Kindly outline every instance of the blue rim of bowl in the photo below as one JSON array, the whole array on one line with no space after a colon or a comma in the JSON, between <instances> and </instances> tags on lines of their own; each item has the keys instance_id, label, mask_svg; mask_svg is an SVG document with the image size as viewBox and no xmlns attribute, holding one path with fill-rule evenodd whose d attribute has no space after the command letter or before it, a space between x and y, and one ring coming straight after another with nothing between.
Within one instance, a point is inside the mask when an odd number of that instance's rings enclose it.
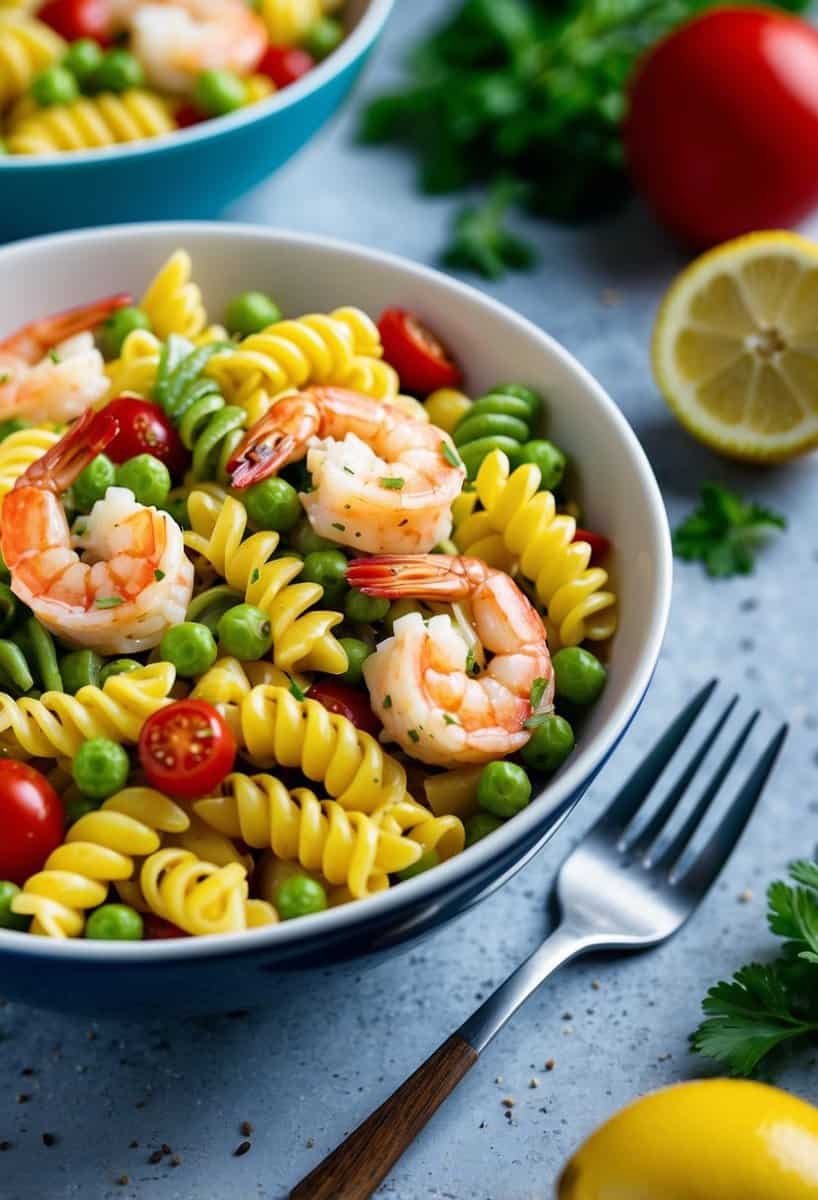
<instances>
[{"instance_id":1,"label":"blue rim of bowl","mask_svg":"<svg viewBox=\"0 0 818 1200\"><path fill-rule=\"evenodd\" d=\"M29 170L74 166L126 159L169 150L176 146L189 146L231 132L273 113L285 111L318 90L333 78L354 64L357 59L369 50L379 36L396 0L369 0L367 7L357 24L337 49L305 76L266 99L219 118L212 118L197 125L140 141L82 151L60 152L38 155L0 155L0 171Z\"/></svg>"},{"instance_id":2,"label":"blue rim of bowl","mask_svg":"<svg viewBox=\"0 0 818 1200\"><path fill-rule=\"evenodd\" d=\"M618 428L648 497L656 544L657 602L645 631L643 648L622 704L598 735L592 762L572 761L534 799L530 805L498 830L435 869L372 896L294 921L247 931L174 940L122 943L75 939L56 940L3 930L0 948L41 958L59 958L73 961L127 964L240 954L292 945L296 942L325 941L335 933L348 933L375 921L393 908L397 913L440 896L461 876L479 874L489 863L532 833L545 817L539 802L548 794L550 812L555 813L583 787L620 741L648 689L659 655L669 615L672 584L672 548L664 502L646 454L622 412L599 382L555 339L509 307L457 279L397 255L321 235L303 234L252 224L205 221L168 221L117 225L30 238L0 248L0 271L17 256L36 246L47 247L61 241L119 240L163 232L174 235L183 245L186 232L195 231L217 237L262 239L349 254L376 264L387 264L438 285L442 280L455 299L462 296L485 311L487 316L510 321L573 371L592 393Z\"/></svg>"}]
</instances>

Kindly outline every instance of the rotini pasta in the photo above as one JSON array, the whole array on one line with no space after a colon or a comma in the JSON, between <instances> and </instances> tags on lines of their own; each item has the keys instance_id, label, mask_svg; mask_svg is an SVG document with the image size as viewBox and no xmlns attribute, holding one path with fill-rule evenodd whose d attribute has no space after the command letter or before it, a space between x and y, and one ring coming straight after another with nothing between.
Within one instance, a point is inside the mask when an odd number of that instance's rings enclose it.
<instances>
[{"instance_id":1,"label":"rotini pasta","mask_svg":"<svg viewBox=\"0 0 818 1200\"><path fill-rule=\"evenodd\" d=\"M36 75L62 56L66 48L64 40L47 25L22 12L0 9L0 114L4 107L24 95Z\"/></svg>"},{"instance_id":2,"label":"rotini pasta","mask_svg":"<svg viewBox=\"0 0 818 1200\"><path fill-rule=\"evenodd\" d=\"M609 576L603 568L590 566L591 549L587 542L575 541L576 523L572 517L558 515L552 493L539 490L541 473L534 464L524 464L511 474L507 457L500 451L493 451L482 464L475 482L475 494L481 509L456 520L454 539L459 550L505 570L517 562L522 575L534 584L538 601L547 609L548 619L562 646L574 646L586 639L597 641L611 637L616 627L615 596L605 588Z\"/></svg>"},{"instance_id":3,"label":"rotini pasta","mask_svg":"<svg viewBox=\"0 0 818 1200\"><path fill-rule=\"evenodd\" d=\"M189 254L183 250L176 250L152 280L141 300L140 306L147 316L156 339L165 339L173 333L192 340L202 333L207 323L207 316L200 290L192 279L192 264Z\"/></svg>"},{"instance_id":4,"label":"rotini pasta","mask_svg":"<svg viewBox=\"0 0 818 1200\"><path fill-rule=\"evenodd\" d=\"M262 0L261 11L271 42L276 45L295 45L303 39L310 29L323 15L322 0Z\"/></svg>"},{"instance_id":5,"label":"rotini pasta","mask_svg":"<svg viewBox=\"0 0 818 1200\"><path fill-rule=\"evenodd\" d=\"M10 116L7 146L10 153L31 155L85 150L133 142L170 133L177 128L169 103L158 94L145 89L136 88L121 94L105 93L92 97L84 97L71 103L39 110L21 109Z\"/></svg>"},{"instance_id":6,"label":"rotini pasta","mask_svg":"<svg viewBox=\"0 0 818 1200\"><path fill-rule=\"evenodd\" d=\"M59 441L60 436L57 432L43 428L30 428L16 431L0 442L0 499L10 491L17 479L36 461Z\"/></svg>"},{"instance_id":7,"label":"rotini pasta","mask_svg":"<svg viewBox=\"0 0 818 1200\"><path fill-rule=\"evenodd\" d=\"M278 918L273 906L261 900L249 900L245 868L236 862L220 867L202 860L188 850L170 847L151 854L143 863L140 873L140 886L149 910L188 933L197 935L236 932L252 927L275 924Z\"/></svg>"}]
</instances>

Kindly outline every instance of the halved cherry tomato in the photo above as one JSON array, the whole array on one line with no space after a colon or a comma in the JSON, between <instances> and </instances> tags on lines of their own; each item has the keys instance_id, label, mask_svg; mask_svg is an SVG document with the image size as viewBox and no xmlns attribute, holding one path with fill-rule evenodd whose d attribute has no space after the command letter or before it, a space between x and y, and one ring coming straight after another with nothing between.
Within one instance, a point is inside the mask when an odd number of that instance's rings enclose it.
<instances>
[{"instance_id":1,"label":"halved cherry tomato","mask_svg":"<svg viewBox=\"0 0 818 1200\"><path fill-rule=\"evenodd\" d=\"M40 870L51 852L63 841L64 809L60 797L45 777L27 764L12 759L1 759L0 764L0 878L22 885L28 877Z\"/></svg>"},{"instance_id":2,"label":"halved cherry tomato","mask_svg":"<svg viewBox=\"0 0 818 1200\"><path fill-rule=\"evenodd\" d=\"M282 89L297 81L316 66L316 60L306 51L296 47L271 45L265 52L257 68L258 72L267 76L273 81L277 88Z\"/></svg>"},{"instance_id":3,"label":"halved cherry tomato","mask_svg":"<svg viewBox=\"0 0 818 1200\"><path fill-rule=\"evenodd\" d=\"M190 936L185 932L175 925L159 917L152 913L148 913L143 916L143 935L145 940L162 940Z\"/></svg>"},{"instance_id":4,"label":"halved cherry tomato","mask_svg":"<svg viewBox=\"0 0 818 1200\"><path fill-rule=\"evenodd\" d=\"M163 461L173 477L181 477L187 468L190 456L182 443L178 434L160 407L137 396L125 394L115 399L104 409L105 413L115 417L119 424L119 432L107 448L106 453L114 463L122 463L139 454L148 453Z\"/></svg>"},{"instance_id":5,"label":"halved cherry tomato","mask_svg":"<svg viewBox=\"0 0 818 1200\"><path fill-rule=\"evenodd\" d=\"M94 39L104 46L110 43L112 34L111 25L110 6L107 0L49 0L36 13L37 18L51 27L69 42L84 38Z\"/></svg>"},{"instance_id":6,"label":"halved cherry tomato","mask_svg":"<svg viewBox=\"0 0 818 1200\"><path fill-rule=\"evenodd\" d=\"M380 723L371 709L367 695L346 685L325 680L312 685L307 693L308 698L316 700L331 712L346 717L359 729L376 737L381 729Z\"/></svg>"},{"instance_id":7,"label":"halved cherry tomato","mask_svg":"<svg viewBox=\"0 0 818 1200\"><path fill-rule=\"evenodd\" d=\"M413 314L398 308L391 308L383 313L378 324L386 361L397 370L404 388L412 392L427 394L440 388L456 387L462 381L462 372L439 340Z\"/></svg>"},{"instance_id":8,"label":"halved cherry tomato","mask_svg":"<svg viewBox=\"0 0 818 1200\"><path fill-rule=\"evenodd\" d=\"M151 786L172 796L186 798L205 795L218 787L235 763L236 745L232 732L216 708L202 700L188 699L174 702L151 715L143 726L138 745L140 763Z\"/></svg>"},{"instance_id":9,"label":"halved cherry tomato","mask_svg":"<svg viewBox=\"0 0 818 1200\"><path fill-rule=\"evenodd\" d=\"M189 101L184 101L179 105L174 114L174 118L178 127L183 129L191 127L208 119L207 114L203 113L196 105Z\"/></svg>"},{"instance_id":10,"label":"halved cherry tomato","mask_svg":"<svg viewBox=\"0 0 818 1200\"><path fill-rule=\"evenodd\" d=\"M610 548L610 540L604 535L578 527L575 532L573 542L584 541L590 545L592 551L591 562L597 564L606 556Z\"/></svg>"}]
</instances>

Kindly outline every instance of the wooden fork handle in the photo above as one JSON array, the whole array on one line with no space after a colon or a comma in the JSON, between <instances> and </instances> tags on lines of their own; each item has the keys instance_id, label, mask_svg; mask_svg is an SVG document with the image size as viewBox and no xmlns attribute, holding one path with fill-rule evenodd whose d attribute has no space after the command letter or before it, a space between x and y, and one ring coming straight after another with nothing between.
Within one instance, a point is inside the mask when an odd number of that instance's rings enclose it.
<instances>
[{"instance_id":1,"label":"wooden fork handle","mask_svg":"<svg viewBox=\"0 0 818 1200\"><path fill-rule=\"evenodd\" d=\"M289 1200L367 1200L372 1194L417 1135L477 1060L479 1054L460 1034L454 1033L374 1112L334 1151L291 1191Z\"/></svg>"}]
</instances>

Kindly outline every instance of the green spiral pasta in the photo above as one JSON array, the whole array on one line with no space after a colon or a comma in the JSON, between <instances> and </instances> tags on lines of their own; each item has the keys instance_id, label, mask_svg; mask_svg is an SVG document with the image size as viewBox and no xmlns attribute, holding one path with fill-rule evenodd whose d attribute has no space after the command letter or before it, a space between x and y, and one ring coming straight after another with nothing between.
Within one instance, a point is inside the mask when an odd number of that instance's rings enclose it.
<instances>
[{"instance_id":1,"label":"green spiral pasta","mask_svg":"<svg viewBox=\"0 0 818 1200\"><path fill-rule=\"evenodd\" d=\"M513 467L522 462L522 446L532 438L541 405L540 397L528 388L513 384L497 387L475 401L454 428L453 438L466 468L470 480L474 479L482 462L492 450L498 449L504 451Z\"/></svg>"},{"instance_id":2,"label":"green spiral pasta","mask_svg":"<svg viewBox=\"0 0 818 1200\"><path fill-rule=\"evenodd\" d=\"M53 636L33 616L29 616L5 638L0 638L0 687L7 688L18 694L28 693L35 687L41 690L59 692L64 690Z\"/></svg>"}]
</instances>

